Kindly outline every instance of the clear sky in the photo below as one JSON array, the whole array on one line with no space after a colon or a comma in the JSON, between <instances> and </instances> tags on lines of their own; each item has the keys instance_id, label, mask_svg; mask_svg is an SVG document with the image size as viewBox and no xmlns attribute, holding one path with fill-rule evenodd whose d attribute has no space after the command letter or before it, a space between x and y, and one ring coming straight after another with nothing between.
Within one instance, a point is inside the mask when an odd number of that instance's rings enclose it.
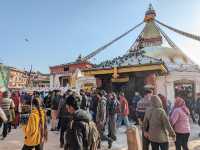
<instances>
[{"instance_id":1,"label":"clear sky","mask_svg":"<svg viewBox=\"0 0 200 150\"><path fill-rule=\"evenodd\" d=\"M150 1L152 3L157 13L157 19L179 29L200 35L200 0L0 0L0 59L3 63L23 69L24 68L29 69L32 63L34 69L45 73L49 72L49 66L66 63L75 60L79 54L85 55L121 34L129 29L143 20L144 14ZM142 26L124 38L108 48L103 52L96 56L91 61L95 63L111 58L115 56L123 55L134 41L136 37L142 29ZM167 29L163 28L178 46L195 61L200 65L200 43L186 38L171 32Z\"/></svg>"}]
</instances>

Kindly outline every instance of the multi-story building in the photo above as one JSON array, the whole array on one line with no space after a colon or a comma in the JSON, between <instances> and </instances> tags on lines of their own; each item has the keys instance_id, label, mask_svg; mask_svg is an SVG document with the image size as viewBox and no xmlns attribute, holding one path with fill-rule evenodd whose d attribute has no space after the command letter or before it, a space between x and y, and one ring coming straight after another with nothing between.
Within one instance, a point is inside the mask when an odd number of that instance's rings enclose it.
<instances>
[{"instance_id":1,"label":"multi-story building","mask_svg":"<svg viewBox=\"0 0 200 150\"><path fill-rule=\"evenodd\" d=\"M50 75L48 74L43 74L39 72L36 72L31 80L32 80L32 86L36 88L46 88L50 87Z\"/></svg>"},{"instance_id":2,"label":"multi-story building","mask_svg":"<svg viewBox=\"0 0 200 150\"><path fill-rule=\"evenodd\" d=\"M95 86L96 86L96 82L95 78L91 77L83 77L83 75L81 71L85 69L92 68L92 64L86 61L81 61L78 59L77 61L70 63L59 65L54 66L50 67L50 87L53 88L62 88L60 87L67 88L67 87L79 89L82 88L89 89Z\"/></svg>"},{"instance_id":3,"label":"multi-story building","mask_svg":"<svg viewBox=\"0 0 200 150\"><path fill-rule=\"evenodd\" d=\"M14 90L18 90L28 88L48 88L50 85L50 78L49 80L50 75L48 74L43 74L39 72L32 72L18 69L14 67L6 66L8 67L6 67L8 71L6 79L8 80L7 85L8 89Z\"/></svg>"},{"instance_id":4,"label":"multi-story building","mask_svg":"<svg viewBox=\"0 0 200 150\"><path fill-rule=\"evenodd\" d=\"M9 73L8 88L11 89L20 89L25 88L28 80L28 77L26 73L24 73L26 72L19 69L13 67L9 67Z\"/></svg>"}]
</instances>

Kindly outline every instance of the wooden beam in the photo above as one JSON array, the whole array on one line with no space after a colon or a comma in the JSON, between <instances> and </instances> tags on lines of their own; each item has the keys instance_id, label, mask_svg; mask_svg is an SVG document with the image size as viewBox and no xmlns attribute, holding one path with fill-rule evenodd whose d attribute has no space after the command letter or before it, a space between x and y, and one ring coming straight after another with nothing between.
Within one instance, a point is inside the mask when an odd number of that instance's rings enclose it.
<instances>
[{"instance_id":1,"label":"wooden beam","mask_svg":"<svg viewBox=\"0 0 200 150\"><path fill-rule=\"evenodd\" d=\"M118 67L117 69L117 72L118 74L123 73L140 72L147 71L161 71L163 73L168 73L168 71L165 65L163 64L149 64L145 65L131 66L122 67ZM85 76L89 76L102 75L111 74L111 75L115 73L114 68L107 68L109 69L105 68L107 69L95 69L85 70L83 71Z\"/></svg>"}]
</instances>

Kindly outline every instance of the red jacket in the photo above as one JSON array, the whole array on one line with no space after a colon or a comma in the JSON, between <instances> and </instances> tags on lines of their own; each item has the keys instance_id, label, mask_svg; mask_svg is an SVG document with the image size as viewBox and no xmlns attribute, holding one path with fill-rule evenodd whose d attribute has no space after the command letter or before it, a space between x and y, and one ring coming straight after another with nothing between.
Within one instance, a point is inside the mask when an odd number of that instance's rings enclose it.
<instances>
[{"instance_id":1,"label":"red jacket","mask_svg":"<svg viewBox=\"0 0 200 150\"><path fill-rule=\"evenodd\" d=\"M123 96L120 96L120 101L121 111L121 115L124 116L128 116L129 114L129 107L127 99Z\"/></svg>"},{"instance_id":2,"label":"red jacket","mask_svg":"<svg viewBox=\"0 0 200 150\"><path fill-rule=\"evenodd\" d=\"M20 102L20 97L17 95L12 95L11 97L15 105L15 111L18 111L19 106Z\"/></svg>"}]
</instances>

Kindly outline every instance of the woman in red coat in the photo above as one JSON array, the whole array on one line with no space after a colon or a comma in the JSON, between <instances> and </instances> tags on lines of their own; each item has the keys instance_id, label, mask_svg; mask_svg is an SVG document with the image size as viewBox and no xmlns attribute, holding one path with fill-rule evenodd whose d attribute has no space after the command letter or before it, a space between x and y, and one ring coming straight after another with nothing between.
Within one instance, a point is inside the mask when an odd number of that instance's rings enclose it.
<instances>
[{"instance_id":1,"label":"woman in red coat","mask_svg":"<svg viewBox=\"0 0 200 150\"><path fill-rule=\"evenodd\" d=\"M17 128L19 125L20 114L19 111L20 100L20 96L18 92L13 92L15 93L12 93L11 99L12 99L15 105L15 120L13 122L14 127Z\"/></svg>"}]
</instances>

